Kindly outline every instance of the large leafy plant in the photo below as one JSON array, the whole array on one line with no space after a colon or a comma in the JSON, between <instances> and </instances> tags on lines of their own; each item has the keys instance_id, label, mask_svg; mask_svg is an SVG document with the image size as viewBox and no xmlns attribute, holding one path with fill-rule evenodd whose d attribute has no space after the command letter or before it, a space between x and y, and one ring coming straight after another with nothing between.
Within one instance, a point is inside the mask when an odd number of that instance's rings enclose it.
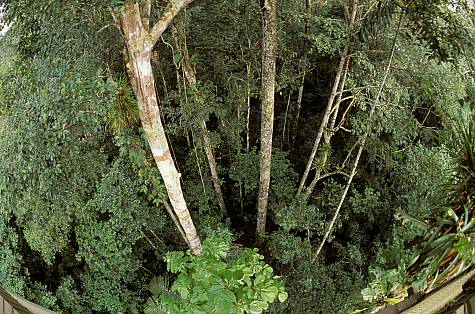
<instances>
[{"instance_id":1,"label":"large leafy plant","mask_svg":"<svg viewBox=\"0 0 475 314\"><path fill-rule=\"evenodd\" d=\"M203 246L204 250L202 256L195 256L188 250L186 254L182 252L168 252L165 257L168 271L178 274L178 277L169 289L163 280L156 279L151 282L151 290L154 295L149 300L145 308L146 313L263 313L276 298L283 303L287 298L287 292L285 292L283 282L278 276L274 276L272 267L263 261L263 256L257 253L257 249L245 249L237 253L233 252L227 242L211 237L204 241Z\"/></svg>"}]
</instances>

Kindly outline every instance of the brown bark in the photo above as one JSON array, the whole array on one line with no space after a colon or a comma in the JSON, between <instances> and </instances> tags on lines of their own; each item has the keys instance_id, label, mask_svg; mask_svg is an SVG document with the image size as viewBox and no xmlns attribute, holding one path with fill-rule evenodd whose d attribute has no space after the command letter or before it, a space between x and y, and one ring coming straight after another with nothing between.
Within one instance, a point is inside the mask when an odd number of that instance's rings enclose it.
<instances>
[{"instance_id":1,"label":"brown bark","mask_svg":"<svg viewBox=\"0 0 475 314\"><path fill-rule=\"evenodd\" d=\"M129 0L124 6L123 11L114 18L119 25L127 47L127 69L138 104L140 117L145 135L160 173L163 179L171 204L186 237L188 244L195 255L200 255L202 251L201 243L193 223L184 198L180 182L180 175L175 166L161 120L155 87L155 81L151 64L151 56L154 45L176 14L191 1L175 1L165 9L159 20L153 27L151 31L144 27L139 5L134 0Z\"/></svg>"},{"instance_id":2,"label":"brown bark","mask_svg":"<svg viewBox=\"0 0 475 314\"><path fill-rule=\"evenodd\" d=\"M148 31L150 28L150 18L151 10L152 0L142 0L140 3L140 11L142 23L142 26Z\"/></svg>"},{"instance_id":3,"label":"brown bark","mask_svg":"<svg viewBox=\"0 0 475 314\"><path fill-rule=\"evenodd\" d=\"M211 173L211 177L218 201L219 207L223 211L224 215L228 216L226 209L223 195L221 189L219 176L217 170L217 166L213 151L212 144L206 124L205 120L200 121L201 138ZM200 106L197 88L198 88L196 76L196 73L192 65L187 48L186 41L183 34L178 33L177 29L173 26L172 30L177 46L181 54L182 58L181 62L183 71L188 82L194 91L194 100L197 112L200 110L199 106Z\"/></svg>"},{"instance_id":4,"label":"brown bark","mask_svg":"<svg viewBox=\"0 0 475 314\"><path fill-rule=\"evenodd\" d=\"M271 158L272 154L272 145L274 110L275 72L277 45L276 30L277 26L276 13L276 0L263 0L262 14L263 36L262 61L261 103L261 133L260 137L261 141L260 156L260 176L258 197L257 222L256 234L258 241L262 240L265 232L269 188L270 184Z\"/></svg>"}]
</instances>

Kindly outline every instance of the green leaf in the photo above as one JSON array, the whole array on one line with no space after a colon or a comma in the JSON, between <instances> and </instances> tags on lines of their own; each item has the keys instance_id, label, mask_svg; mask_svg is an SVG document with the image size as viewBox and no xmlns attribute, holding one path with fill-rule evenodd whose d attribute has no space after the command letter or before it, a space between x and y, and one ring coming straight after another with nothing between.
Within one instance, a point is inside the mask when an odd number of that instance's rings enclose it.
<instances>
[{"instance_id":1,"label":"green leaf","mask_svg":"<svg viewBox=\"0 0 475 314\"><path fill-rule=\"evenodd\" d=\"M177 53L173 55L173 61L176 65L177 64L181 61L182 57L180 53Z\"/></svg>"},{"instance_id":2,"label":"green leaf","mask_svg":"<svg viewBox=\"0 0 475 314\"><path fill-rule=\"evenodd\" d=\"M265 275L258 273L260 274L257 274L255 279L254 282L254 286L256 286L265 281Z\"/></svg>"},{"instance_id":3,"label":"green leaf","mask_svg":"<svg viewBox=\"0 0 475 314\"><path fill-rule=\"evenodd\" d=\"M401 299L395 298L386 298L385 300L391 305L393 305L397 304L401 302Z\"/></svg>"},{"instance_id":4,"label":"green leaf","mask_svg":"<svg viewBox=\"0 0 475 314\"><path fill-rule=\"evenodd\" d=\"M261 313L268 308L268 306L267 302L261 301L256 300L256 301L251 302L250 306L249 304L250 312L253 313Z\"/></svg>"},{"instance_id":5,"label":"green leaf","mask_svg":"<svg viewBox=\"0 0 475 314\"><path fill-rule=\"evenodd\" d=\"M460 237L460 238L457 242L454 247L455 251L456 251L462 255L462 257L466 259L466 258L470 257L469 254L472 248L472 243L470 242L470 238L464 235Z\"/></svg>"},{"instance_id":6,"label":"green leaf","mask_svg":"<svg viewBox=\"0 0 475 314\"><path fill-rule=\"evenodd\" d=\"M277 294L277 292L261 291L261 298L265 301L269 303L272 303L274 301Z\"/></svg>"},{"instance_id":7,"label":"green leaf","mask_svg":"<svg viewBox=\"0 0 475 314\"><path fill-rule=\"evenodd\" d=\"M218 240L217 240L213 238L209 238L205 240L203 244L204 248L204 255L214 256L216 258L225 258L230 249L229 245L226 241Z\"/></svg>"},{"instance_id":8,"label":"green leaf","mask_svg":"<svg viewBox=\"0 0 475 314\"><path fill-rule=\"evenodd\" d=\"M278 298L280 302L285 302L288 298L288 294L285 290L284 292L280 292L278 295Z\"/></svg>"},{"instance_id":9,"label":"green leaf","mask_svg":"<svg viewBox=\"0 0 475 314\"><path fill-rule=\"evenodd\" d=\"M189 295L189 291L187 287L182 285L178 285L180 286L174 286L174 290L178 292L183 299L188 299Z\"/></svg>"},{"instance_id":10,"label":"green leaf","mask_svg":"<svg viewBox=\"0 0 475 314\"><path fill-rule=\"evenodd\" d=\"M163 276L153 277L149 285L149 290L156 296L160 295L162 292L168 290L168 280L162 277Z\"/></svg>"},{"instance_id":11,"label":"green leaf","mask_svg":"<svg viewBox=\"0 0 475 314\"><path fill-rule=\"evenodd\" d=\"M208 289L208 292L211 294L221 294L223 289L225 288L221 285L219 284L215 284L217 285L214 285Z\"/></svg>"},{"instance_id":12,"label":"green leaf","mask_svg":"<svg viewBox=\"0 0 475 314\"><path fill-rule=\"evenodd\" d=\"M183 252L167 252L165 256L165 260L167 263L167 270L173 272L173 273L177 273L185 269L185 265L184 263L185 261L183 260L184 254Z\"/></svg>"},{"instance_id":13,"label":"green leaf","mask_svg":"<svg viewBox=\"0 0 475 314\"><path fill-rule=\"evenodd\" d=\"M236 301L236 296L232 292L228 290L224 290L220 296L221 297L223 301L227 302L232 303L234 304L237 300Z\"/></svg>"},{"instance_id":14,"label":"green leaf","mask_svg":"<svg viewBox=\"0 0 475 314\"><path fill-rule=\"evenodd\" d=\"M236 280L242 280L244 276L244 272L241 270L239 269L234 272L233 273L233 279Z\"/></svg>"}]
</instances>

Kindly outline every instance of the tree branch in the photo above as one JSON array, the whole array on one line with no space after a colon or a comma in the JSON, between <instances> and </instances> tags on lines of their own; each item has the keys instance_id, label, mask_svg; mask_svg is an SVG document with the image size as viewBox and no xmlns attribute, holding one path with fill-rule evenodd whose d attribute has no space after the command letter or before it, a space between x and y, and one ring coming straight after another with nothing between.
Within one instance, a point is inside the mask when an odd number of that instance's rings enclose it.
<instances>
[{"instance_id":1,"label":"tree branch","mask_svg":"<svg viewBox=\"0 0 475 314\"><path fill-rule=\"evenodd\" d=\"M171 0L169 4L162 13L160 18L158 22L153 26L150 32L150 36L153 44L155 44L161 36L175 16L184 8L194 0Z\"/></svg>"},{"instance_id":2,"label":"tree branch","mask_svg":"<svg viewBox=\"0 0 475 314\"><path fill-rule=\"evenodd\" d=\"M125 39L124 34L122 30L121 25L119 18L116 15L113 8L110 6L108 6L108 10L110 13L113 19L115 27L118 29L123 39L124 37ZM97 32L99 32L103 29L101 29Z\"/></svg>"},{"instance_id":3,"label":"tree branch","mask_svg":"<svg viewBox=\"0 0 475 314\"><path fill-rule=\"evenodd\" d=\"M143 27L148 31L150 28L150 18L152 1L150 0L142 0L142 2L140 4L140 14L142 22Z\"/></svg>"}]
</instances>

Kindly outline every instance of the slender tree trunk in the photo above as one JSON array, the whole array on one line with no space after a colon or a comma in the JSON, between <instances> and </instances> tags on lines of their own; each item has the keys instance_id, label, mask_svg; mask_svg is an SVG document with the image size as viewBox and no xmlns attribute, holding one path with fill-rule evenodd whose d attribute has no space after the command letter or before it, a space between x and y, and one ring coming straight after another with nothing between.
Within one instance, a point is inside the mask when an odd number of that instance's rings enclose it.
<instances>
[{"instance_id":1,"label":"slender tree trunk","mask_svg":"<svg viewBox=\"0 0 475 314\"><path fill-rule=\"evenodd\" d=\"M250 125L251 105L251 81L250 83L251 77L251 67L250 63L246 63L246 86L247 106L246 127L246 152L249 153L250 147Z\"/></svg>"},{"instance_id":2,"label":"slender tree trunk","mask_svg":"<svg viewBox=\"0 0 475 314\"><path fill-rule=\"evenodd\" d=\"M165 201L164 204L164 206L166 210L169 214L178 230L180 234L188 246L191 247L191 246L185 233L173 210L171 208L167 201Z\"/></svg>"},{"instance_id":3,"label":"slender tree trunk","mask_svg":"<svg viewBox=\"0 0 475 314\"><path fill-rule=\"evenodd\" d=\"M308 40L304 37L303 53L302 57L300 61L301 71L301 83L299 87L298 93L296 113L294 121L292 136L292 148L295 144L296 136L297 134L298 124L303 96L304 86L306 75L307 69L307 65L308 53L309 49ZM307 35L309 31L308 22L309 18L312 13L312 0L305 0L306 8L306 16L304 30L304 34Z\"/></svg>"},{"instance_id":4,"label":"slender tree trunk","mask_svg":"<svg viewBox=\"0 0 475 314\"><path fill-rule=\"evenodd\" d=\"M348 36L347 37L347 41L344 47L337 71L334 83L327 104L322 121L309 158L303 175L300 182L297 192L297 196L301 193L305 186L306 182L317 152L319 148L321 140L323 136L326 131L330 118L334 110L334 102L340 83L341 78L344 71L345 64L348 57L352 33L353 27L356 17L358 6L358 0L354 0L353 3L352 15L351 17Z\"/></svg>"},{"instance_id":5,"label":"slender tree trunk","mask_svg":"<svg viewBox=\"0 0 475 314\"><path fill-rule=\"evenodd\" d=\"M171 21L178 13L183 8L193 0L176 1L164 9L158 22L149 30L149 21L144 20L149 17L148 5L140 5L132 0L128 0L120 14L116 14L111 10L113 16L121 31L127 47L127 69L137 100L141 120L145 135L160 173L163 179L171 204L186 237L188 244L195 255L200 255L202 251L201 241L198 236L186 204L181 187L179 173L172 158L160 115L155 88L155 81L151 64L151 56L154 45ZM142 15L140 8L141 6L146 8Z\"/></svg>"},{"instance_id":6,"label":"slender tree trunk","mask_svg":"<svg viewBox=\"0 0 475 314\"><path fill-rule=\"evenodd\" d=\"M349 66L351 59L348 55L344 69L343 77L338 91L337 99L335 103L335 109L333 114L331 118L330 127L329 133L332 134L334 133L334 130L339 111L340 104L341 104L347 77Z\"/></svg>"},{"instance_id":7,"label":"slender tree trunk","mask_svg":"<svg viewBox=\"0 0 475 314\"><path fill-rule=\"evenodd\" d=\"M330 124L328 128L324 133L324 138L327 148L324 150L320 165L317 168L316 173L314 178L306 190L305 198L308 199L313 192L317 183L321 180L322 176L322 171L326 165L330 151L331 138L333 137L334 133L335 126L344 89L350 60L349 56L347 58L344 69L343 77L339 86L338 90L338 94L333 111L331 118Z\"/></svg>"},{"instance_id":8,"label":"slender tree trunk","mask_svg":"<svg viewBox=\"0 0 475 314\"><path fill-rule=\"evenodd\" d=\"M200 120L201 137L203 145L208 162L211 174L211 177L218 201L219 207L227 217L228 215L225 206L224 198L221 189L219 176L217 170L217 166L212 147L211 141L206 123L203 119L201 122ZM187 48L186 41L183 33L179 33L175 27L172 27L172 31L176 42L177 47L180 51L182 58L181 64L187 81L191 86L194 92L194 99L196 110L200 110L199 105L198 89L196 74L191 62Z\"/></svg>"},{"instance_id":9,"label":"slender tree trunk","mask_svg":"<svg viewBox=\"0 0 475 314\"><path fill-rule=\"evenodd\" d=\"M285 146L285 140L286 128L288 117L288 115L290 104L292 93L292 91L289 91L286 108L284 119L283 129L282 133L281 146L283 150ZM289 144L288 142L287 144Z\"/></svg>"},{"instance_id":10,"label":"slender tree trunk","mask_svg":"<svg viewBox=\"0 0 475 314\"><path fill-rule=\"evenodd\" d=\"M263 46L262 51L262 68L261 103L261 134L260 138L261 142L260 155L260 176L258 197L257 222L256 234L258 241L262 240L265 233L267 211L268 197L270 182L271 161L274 112L274 103L275 81L277 44L276 30L277 26L276 11L277 0L263 0L262 3Z\"/></svg>"}]
</instances>

